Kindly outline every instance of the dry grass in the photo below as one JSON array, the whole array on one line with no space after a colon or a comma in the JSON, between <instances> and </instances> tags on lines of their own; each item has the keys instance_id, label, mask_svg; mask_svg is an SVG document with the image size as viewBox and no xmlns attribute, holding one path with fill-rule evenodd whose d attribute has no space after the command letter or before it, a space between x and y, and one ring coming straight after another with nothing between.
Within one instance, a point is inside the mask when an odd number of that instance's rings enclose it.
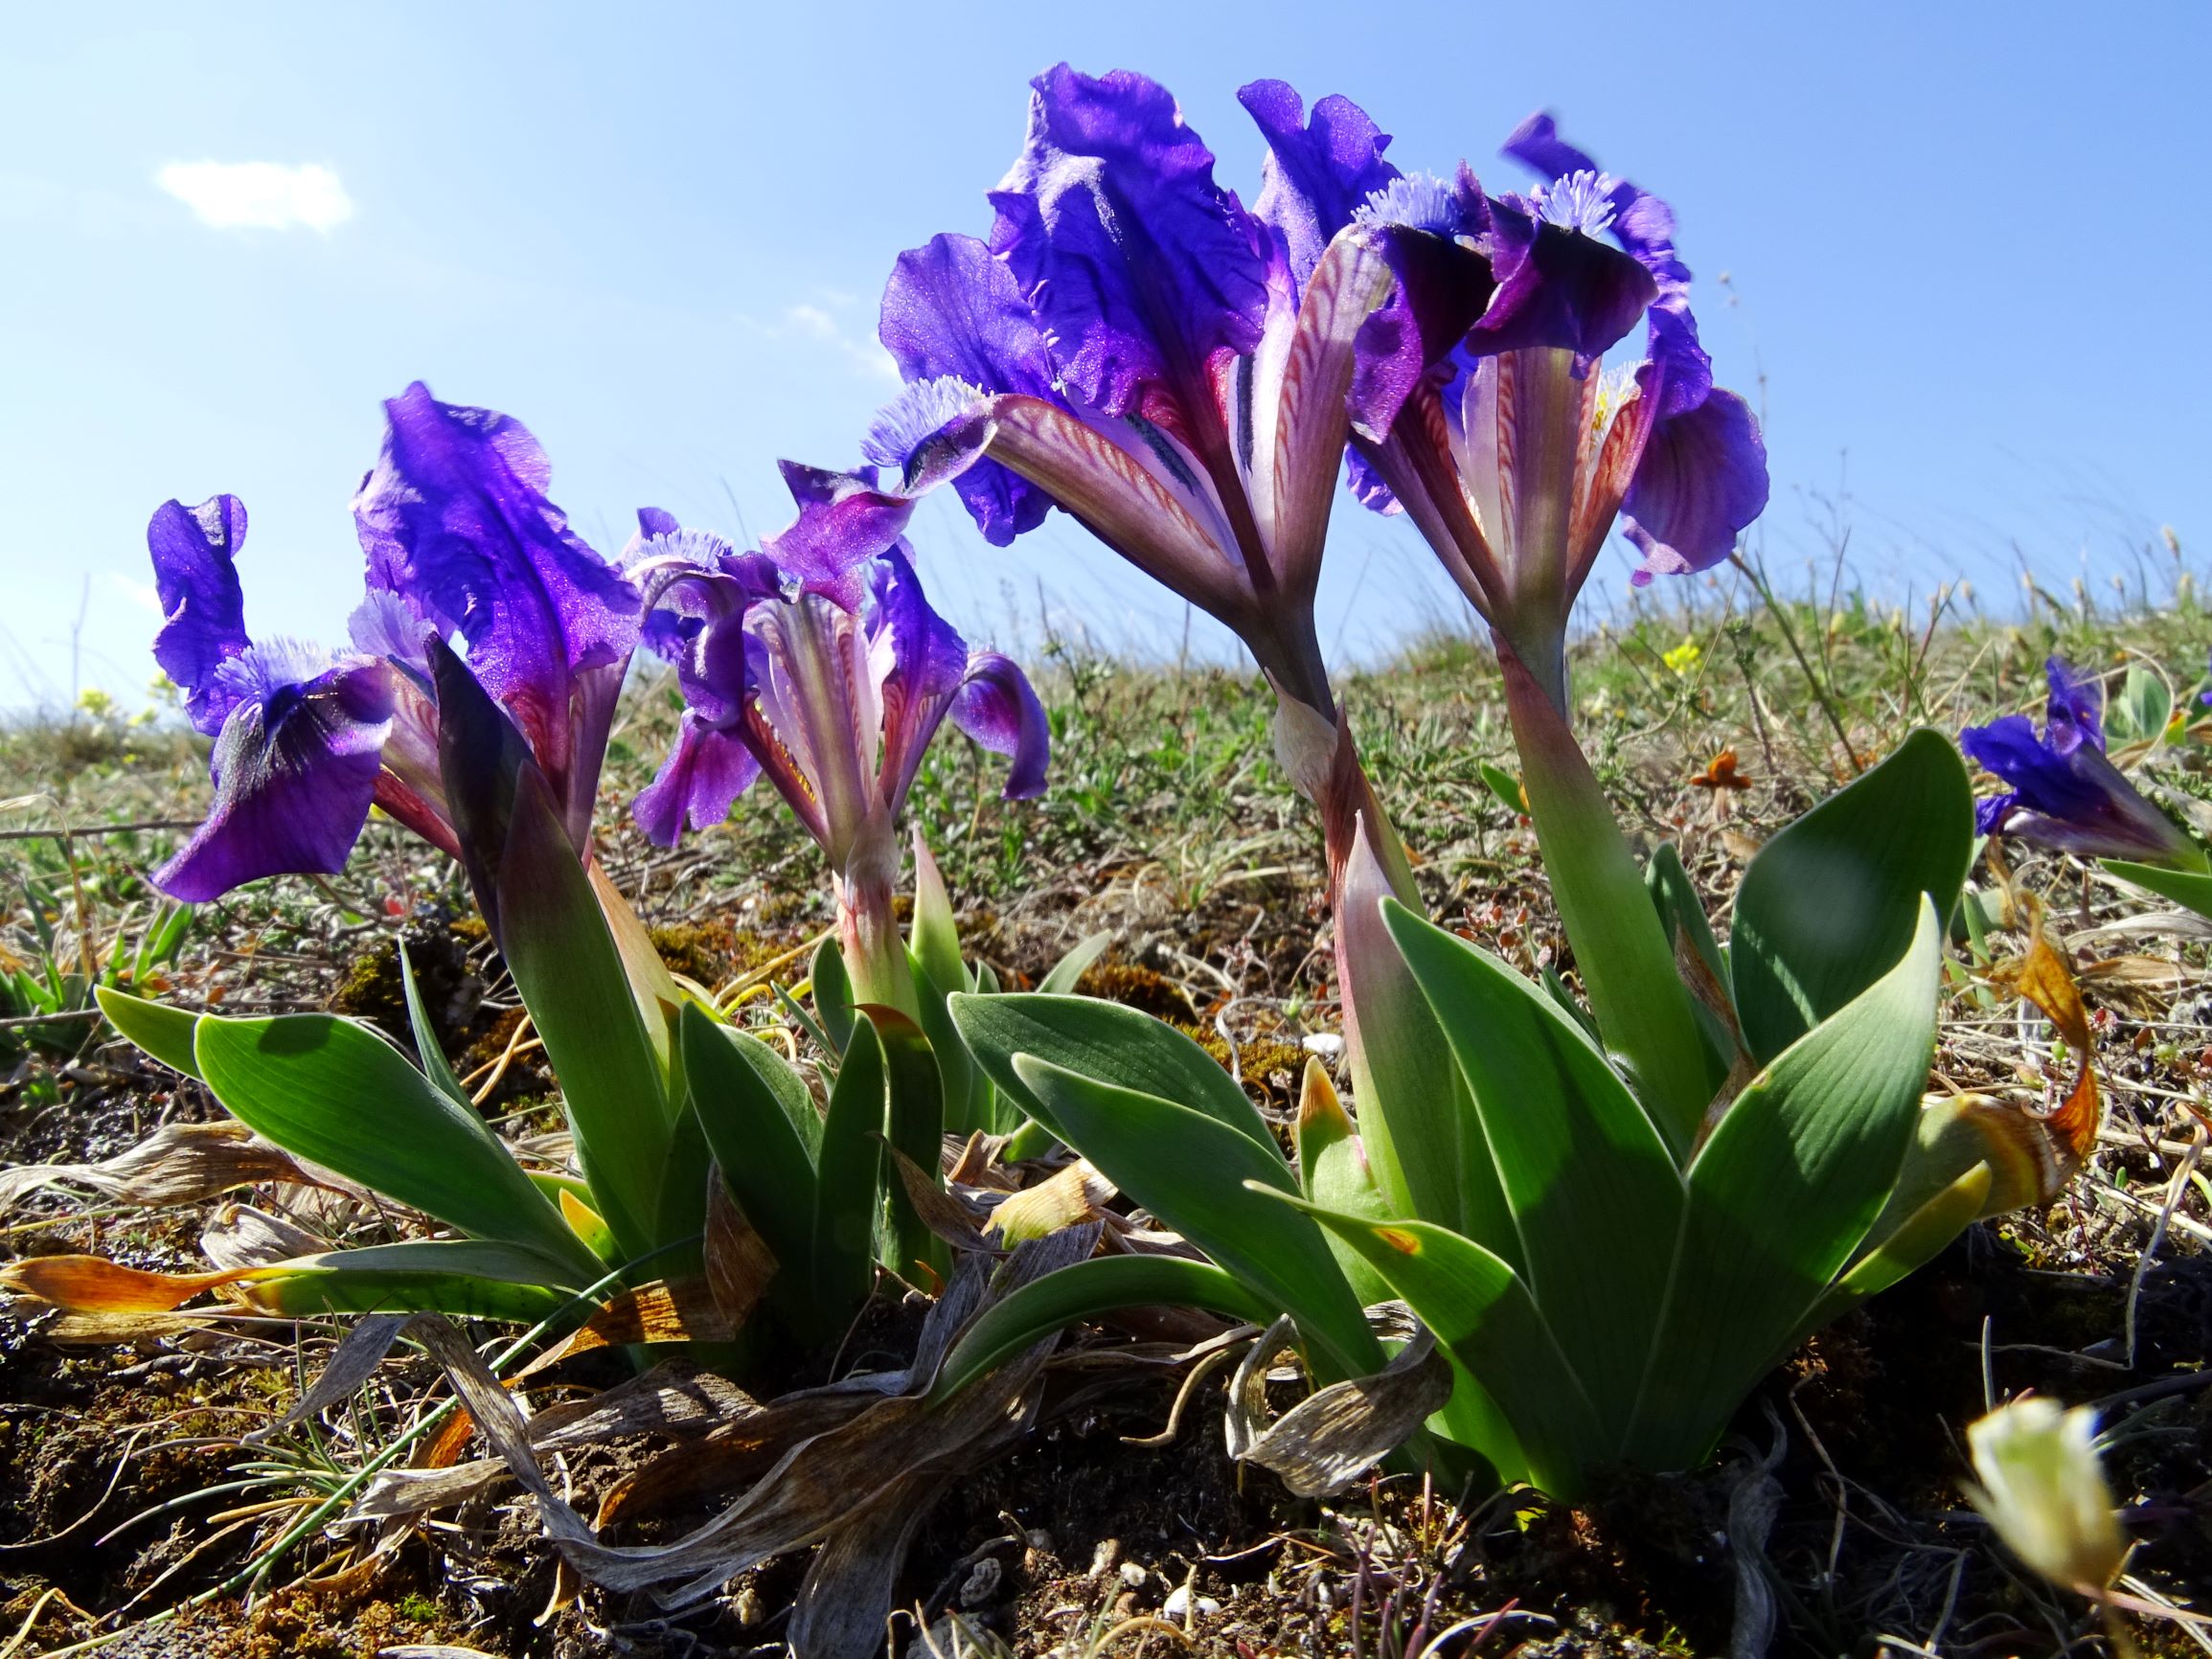
<instances>
[{"instance_id":1,"label":"dry grass","mask_svg":"<svg viewBox=\"0 0 2212 1659\"><path fill-rule=\"evenodd\" d=\"M1772 1588L1780 1651L2062 1652L2094 1636L2083 1609L2024 1580L1956 1497L1957 1434L1990 1387L2108 1402L2116 1425L2111 1466L2146 1540L2137 1570L2169 1587L2212 1580L2212 1492L2205 1486L2212 1189L2191 1163L2212 1062L2203 936L2063 859L2030 858L2015 874L2059 920L2093 1009L2110 1116L2095 1162L2058 1206L1977 1230L1931 1268L1808 1347L1754 1401L1717 1468L1675 1482L1622 1482L1607 1502L1569 1514L1500 1498L1467 1508L1391 1481L1324 1509L1241 1488L1197 1407L1169 1449L1123 1446L1164 1422L1172 1383L1065 1381L1026 1447L956 1487L905 1579L940 1641L1044 1651L1353 1652L1408 1659L1449 1630L1443 1651L1704 1652L1727 1646L1744 1569ZM960 903L969 945L1016 984L1102 925L1119 938L1087 985L1178 1021L1232 1061L1266 1107L1284 1112L1304 1036L1334 1026L1316 829L1270 758L1267 698L1240 673L1139 671L1056 643L1044 681L1057 744L1051 793L1037 804L1000 802L995 761L948 738L926 762L913 803ZM1578 654L1582 727L1602 778L1645 841L1675 840L1722 924L1745 857L1767 834L1920 723L1947 728L2040 702L2042 657L2163 670L2178 698L2197 689L2211 630L2189 596L2109 616L2043 596L2028 623L1997 626L1944 603L1904 613L1847 596L1776 608L1735 577L1683 610L1632 612ZM390 1363L351 1406L250 1456L237 1437L276 1418L338 1336L339 1321L65 1348L22 1311L0 1324L0 1655L44 1650L220 1580L418 1416L438 1374L420 1358ZM797 1569L769 1567L683 1623L589 1593L542 1629L531 1621L556 1586L527 1518L485 1510L374 1558L313 1539L291 1564L340 1579L128 1636L108 1652L337 1652L438 1639L500 1652L645 1651L772 1640ZM405 935L463 1067L494 1060L514 1019L455 869L381 824L339 878L269 882L202 910L174 958L147 967L141 986L230 1009L344 1008L393 1019L392 945ZM205 797L195 742L83 719L0 733L0 768L16 781L0 843L0 966L67 989L136 953L155 908L143 875L187 817ZM1573 968L1524 827L1481 772L1513 763L1493 669L1479 648L1442 637L1340 687L1373 774L1412 847L1434 913L1526 967ZM829 920L813 850L765 790L742 802L728 827L663 853L619 821L673 724L665 684L634 691L609 765L601 856L694 978L734 980L803 943ZM71 1009L0 1027L0 1157L11 1163L95 1160L213 1109ZM1962 959L1950 979L1940 1070L1946 1079L2043 1105L2071 1080L2045 1027ZM200 1213L129 1213L63 1188L25 1199L0 1222L9 1253L96 1250L152 1267L191 1261ZM2176 801L2212 800L2200 745L2164 754L2155 777ZM492 1109L527 1109L548 1080L523 1064L503 1077ZM622 1466L593 1453L567 1469L581 1490L604 1489ZM1770 1486L1773 1518L1759 1537L1743 1504ZM1173 1635L1146 1622L1186 1585ZM1707 786L1727 749L1744 787ZM2174 1626L2149 1626L2153 1651L2182 1644Z\"/></svg>"}]
</instances>

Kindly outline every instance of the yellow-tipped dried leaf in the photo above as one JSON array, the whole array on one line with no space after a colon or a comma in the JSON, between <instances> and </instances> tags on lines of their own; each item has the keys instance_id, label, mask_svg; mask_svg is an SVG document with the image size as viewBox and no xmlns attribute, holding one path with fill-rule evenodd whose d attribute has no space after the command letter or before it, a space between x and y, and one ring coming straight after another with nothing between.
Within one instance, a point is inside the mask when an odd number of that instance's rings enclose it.
<instances>
[{"instance_id":1,"label":"yellow-tipped dried leaf","mask_svg":"<svg viewBox=\"0 0 2212 1659\"><path fill-rule=\"evenodd\" d=\"M1078 1160L1039 1184L1009 1196L995 1209L983 1230L996 1233L1004 1243L1017 1243L1041 1238L1095 1217L1104 1204L1114 1195L1117 1189L1085 1160Z\"/></svg>"}]
</instances>

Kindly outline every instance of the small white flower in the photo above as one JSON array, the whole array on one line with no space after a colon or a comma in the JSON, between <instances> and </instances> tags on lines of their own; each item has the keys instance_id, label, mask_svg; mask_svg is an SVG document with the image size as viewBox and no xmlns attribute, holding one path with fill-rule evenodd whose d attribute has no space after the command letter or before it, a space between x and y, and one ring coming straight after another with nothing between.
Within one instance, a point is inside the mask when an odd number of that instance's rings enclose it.
<instances>
[{"instance_id":1,"label":"small white flower","mask_svg":"<svg viewBox=\"0 0 2212 1659\"><path fill-rule=\"evenodd\" d=\"M2094 1443L2096 1416L2089 1406L2066 1410L2045 1398L2028 1397L2009 1402L1969 1427L1966 1437L1980 1484L1966 1483L1966 1494L2018 1557L2046 1579L2086 1595L2101 1597L2121 1569L2127 1547Z\"/></svg>"}]
</instances>

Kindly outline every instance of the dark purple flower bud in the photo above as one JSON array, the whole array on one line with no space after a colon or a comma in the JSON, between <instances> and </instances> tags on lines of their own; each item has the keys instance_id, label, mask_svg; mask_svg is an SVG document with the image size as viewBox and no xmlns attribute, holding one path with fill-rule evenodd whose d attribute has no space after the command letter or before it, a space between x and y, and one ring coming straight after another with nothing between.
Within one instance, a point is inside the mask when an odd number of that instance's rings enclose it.
<instances>
[{"instance_id":1,"label":"dark purple flower bud","mask_svg":"<svg viewBox=\"0 0 2212 1659\"><path fill-rule=\"evenodd\" d=\"M2104 746L2101 683L2093 676L2077 676L2064 661L2053 656L2045 665L2050 693L2044 733L2040 739L2027 716L2013 715L1963 732L1959 742L1967 755L2009 785L2006 792L1977 805L1977 827L1985 833L1997 833L2087 857L2110 857L2158 863L2200 864L2203 855L2192 840L2136 789L2107 757Z\"/></svg>"}]
</instances>

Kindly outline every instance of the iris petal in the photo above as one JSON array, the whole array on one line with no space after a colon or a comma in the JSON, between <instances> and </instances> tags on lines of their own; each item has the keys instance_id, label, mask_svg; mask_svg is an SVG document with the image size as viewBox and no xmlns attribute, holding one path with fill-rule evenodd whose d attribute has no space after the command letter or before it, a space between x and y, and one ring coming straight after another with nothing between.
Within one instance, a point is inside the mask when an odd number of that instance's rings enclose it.
<instances>
[{"instance_id":1,"label":"iris petal","mask_svg":"<svg viewBox=\"0 0 2212 1659\"><path fill-rule=\"evenodd\" d=\"M1046 715L1027 676L1012 659L996 652L981 651L971 657L950 711L953 723L988 750L1012 758L1003 794L1006 799L1032 798L1044 792L1051 737Z\"/></svg>"},{"instance_id":2,"label":"iris petal","mask_svg":"<svg viewBox=\"0 0 2212 1659\"><path fill-rule=\"evenodd\" d=\"M1681 574L1709 568L1730 556L1740 532L1763 511L1769 494L1765 447L1756 420L1745 400L1731 392L1716 389L1696 409L1656 421L1623 504L1627 533L1644 554L1645 564L1631 579L1637 586L1647 584L1654 574Z\"/></svg>"},{"instance_id":3,"label":"iris petal","mask_svg":"<svg viewBox=\"0 0 2212 1659\"><path fill-rule=\"evenodd\" d=\"M680 723L676 740L651 783L633 802L633 817L650 841L661 847L674 847L685 830L704 830L723 823L736 800L760 776L761 764L738 736L713 727L687 709Z\"/></svg>"},{"instance_id":4,"label":"iris petal","mask_svg":"<svg viewBox=\"0 0 2212 1659\"><path fill-rule=\"evenodd\" d=\"M381 748L390 728L393 701L386 665L353 659L300 683L277 673L236 701L217 739L212 763L215 795L208 817L177 854L152 876L160 890L185 902L205 902L260 876L289 873L334 874L341 870L364 824L377 784Z\"/></svg>"},{"instance_id":5,"label":"iris petal","mask_svg":"<svg viewBox=\"0 0 2212 1659\"><path fill-rule=\"evenodd\" d=\"M567 705L573 673L622 660L638 639L637 596L622 574L579 538L544 493L551 472L542 450L522 423L497 412L438 402L419 381L385 406L389 422L382 453L354 500L355 522L370 564L370 586L399 593L444 633L458 633L467 642L470 669L489 693L510 708L548 775L559 780L568 770Z\"/></svg>"},{"instance_id":6,"label":"iris petal","mask_svg":"<svg viewBox=\"0 0 2212 1659\"><path fill-rule=\"evenodd\" d=\"M234 563L248 528L246 511L238 497L223 493L189 509L172 499L157 510L148 524L148 538L164 621L152 649L162 670L183 691L187 713L200 732L212 736L221 729L234 702L214 685L217 669L248 648L241 586Z\"/></svg>"},{"instance_id":7,"label":"iris petal","mask_svg":"<svg viewBox=\"0 0 2212 1659\"><path fill-rule=\"evenodd\" d=\"M975 237L942 235L899 256L883 295L878 334L909 382L951 376L988 393L1052 394L1052 378L1042 332L1008 264ZM1040 523L1053 504L1042 489L994 462L984 459L961 470L953 488L989 542L1002 547ZM896 458L909 490L917 487L910 466L918 443Z\"/></svg>"},{"instance_id":8,"label":"iris petal","mask_svg":"<svg viewBox=\"0 0 2212 1659\"><path fill-rule=\"evenodd\" d=\"M1094 79L1062 64L1036 79L1025 151L990 198L997 216L991 241L1034 305L1060 380L1078 401L1102 414L1151 413L1152 402L1189 403L1205 394L1204 380L1217 354L1247 355L1257 347L1266 308L1266 268L1258 223L1213 178L1214 156L1184 121L1174 98L1156 82L1124 70Z\"/></svg>"},{"instance_id":9,"label":"iris petal","mask_svg":"<svg viewBox=\"0 0 2212 1659\"><path fill-rule=\"evenodd\" d=\"M1270 149L1252 214L1281 236L1294 286L1303 291L1331 240L1371 194L1384 189L1401 174L1382 154L1390 140L1356 102L1339 95L1319 99L1307 121L1300 96L1287 81L1263 80L1241 88L1237 98L1258 125Z\"/></svg>"},{"instance_id":10,"label":"iris petal","mask_svg":"<svg viewBox=\"0 0 2212 1659\"><path fill-rule=\"evenodd\" d=\"M2048 736L2040 739L2027 716L2015 715L1962 732L1959 742L1966 754L2011 787L1998 807L1983 804L1981 824L2024 840L2090 857L2107 856L2162 862L2189 856L2194 851L2192 842L2122 775L2097 744L2074 739L2063 748Z\"/></svg>"}]
</instances>

